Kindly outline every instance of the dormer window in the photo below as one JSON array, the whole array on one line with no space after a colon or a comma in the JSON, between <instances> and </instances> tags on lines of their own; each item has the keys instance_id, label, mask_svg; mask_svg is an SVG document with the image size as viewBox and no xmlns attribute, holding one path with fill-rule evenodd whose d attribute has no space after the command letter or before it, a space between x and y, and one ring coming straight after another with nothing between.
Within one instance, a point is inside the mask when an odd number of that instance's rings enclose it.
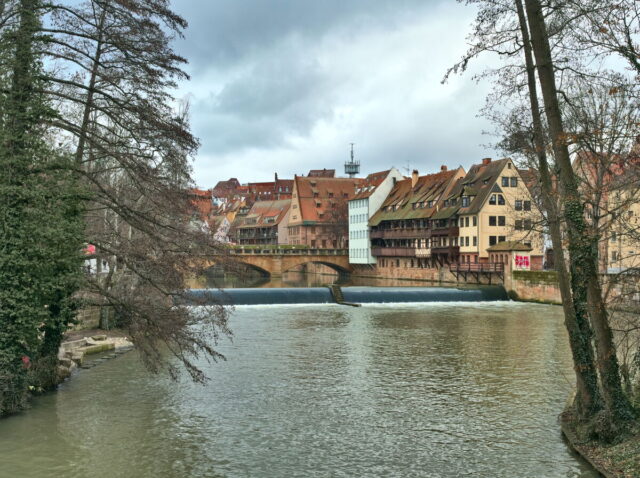
<instances>
[{"instance_id":1,"label":"dormer window","mask_svg":"<svg viewBox=\"0 0 640 478\"><path fill-rule=\"evenodd\" d=\"M463 196L462 199L461 206L464 207L468 207L469 205L469 197L467 196Z\"/></svg>"}]
</instances>

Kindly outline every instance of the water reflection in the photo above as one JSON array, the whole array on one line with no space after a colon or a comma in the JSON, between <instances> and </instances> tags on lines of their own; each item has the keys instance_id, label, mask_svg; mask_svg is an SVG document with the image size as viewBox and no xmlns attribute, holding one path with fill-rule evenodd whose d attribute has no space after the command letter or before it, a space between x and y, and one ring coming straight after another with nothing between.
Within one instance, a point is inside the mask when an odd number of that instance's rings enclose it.
<instances>
[{"instance_id":1,"label":"water reflection","mask_svg":"<svg viewBox=\"0 0 640 478\"><path fill-rule=\"evenodd\" d=\"M370 306L350 308L336 306L238 307L232 318L235 340L221 346L229 361L218 364L203 364L212 381L204 387L184 381L177 384L145 373L132 353L78 374L57 393L40 398L28 413L3 421L0 427L0 476L29 478L38 476L233 477L391 476L406 477L596 477L569 453L561 439L556 420L570 387L565 378L572 370L560 308L513 303L464 305L444 304Z\"/></svg>"}]
</instances>

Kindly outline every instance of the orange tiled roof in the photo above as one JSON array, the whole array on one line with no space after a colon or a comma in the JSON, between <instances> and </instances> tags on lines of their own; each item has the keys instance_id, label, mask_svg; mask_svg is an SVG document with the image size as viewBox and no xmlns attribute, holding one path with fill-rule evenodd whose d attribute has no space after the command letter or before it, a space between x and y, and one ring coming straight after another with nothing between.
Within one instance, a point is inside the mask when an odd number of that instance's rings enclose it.
<instances>
[{"instance_id":1,"label":"orange tiled roof","mask_svg":"<svg viewBox=\"0 0 640 478\"><path fill-rule=\"evenodd\" d=\"M331 223L336 217L335 211L342 208L346 211L348 200L352 199L355 194L355 190L364 180L360 178L347 178L313 177L296 176L294 180L300 206L300 221L307 222Z\"/></svg>"},{"instance_id":2,"label":"orange tiled roof","mask_svg":"<svg viewBox=\"0 0 640 478\"><path fill-rule=\"evenodd\" d=\"M247 214L244 218L243 223L239 227L244 228L277 226L285 217L290 207L291 203L291 199L284 199L286 200L260 201L255 202Z\"/></svg>"},{"instance_id":3,"label":"orange tiled roof","mask_svg":"<svg viewBox=\"0 0 640 478\"><path fill-rule=\"evenodd\" d=\"M209 219L213 212L212 195L211 191L202 190L195 188L189 191L191 198L191 202L195 209L200 219L204 222L208 222Z\"/></svg>"}]
</instances>

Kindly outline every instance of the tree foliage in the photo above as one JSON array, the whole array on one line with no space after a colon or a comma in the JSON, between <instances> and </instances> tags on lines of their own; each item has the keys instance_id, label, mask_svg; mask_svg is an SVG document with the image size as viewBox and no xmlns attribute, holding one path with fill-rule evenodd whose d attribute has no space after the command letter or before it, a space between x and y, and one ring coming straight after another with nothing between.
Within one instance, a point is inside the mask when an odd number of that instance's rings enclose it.
<instances>
[{"instance_id":1,"label":"tree foliage","mask_svg":"<svg viewBox=\"0 0 640 478\"><path fill-rule=\"evenodd\" d=\"M615 154L631 148L633 131L638 131L634 110L637 106L631 98L637 97L638 87L635 75L638 25L637 2L597 2L588 0L542 3L537 0L472 0L467 2L479 8L467 53L446 75L464 71L470 61L481 54L496 53L503 59L502 66L481 73L478 77L493 79L495 87L483 112L497 124L503 149L524 159L540 173L541 204L547 219L556 257L566 321L575 364L578 392L575 405L579 415L586 420L598 416L600 438L610 437L635 414L622 390L618 362L607 310L598 273L598 236L587 220L589 209L580 177L573 170L570 157L584 151L606 160L609 165L621 157ZM611 67L613 55L627 60L630 67L623 71ZM566 247L568 254L566 261L562 258Z\"/></svg>"},{"instance_id":2,"label":"tree foliage","mask_svg":"<svg viewBox=\"0 0 640 478\"><path fill-rule=\"evenodd\" d=\"M18 0L0 2L0 62L2 141L0 183L1 206L0 309L3 324L0 348L4 384L0 390L13 390L19 398L8 410L20 407L28 383L27 374L45 376L33 360L46 355L52 369L62 335L73 318L76 299L102 307L128 331L150 371L165 370L175 376L182 365L195 381L207 379L193 359L200 356L215 360L223 357L213 348L221 336L228 334L226 309L215 305L203 309L196 319L187 309L174 306L174 301L182 295L186 278L199 273L210 256L224 257L224 250L205 232L191 226L191 159L199 144L189 130L187 105L176 101L171 93L178 81L188 78L181 68L186 61L174 53L170 43L181 34L187 23L172 11L167 0L87 0L79 2L60 0ZM79 280L82 243L95 244L98 269ZM27 366L22 357L30 357Z\"/></svg>"},{"instance_id":3,"label":"tree foliage","mask_svg":"<svg viewBox=\"0 0 640 478\"><path fill-rule=\"evenodd\" d=\"M81 190L69 168L72 158L52 148L46 140L47 135L46 120L54 115L41 92L45 84L41 77L42 69L36 53L39 46L35 33L39 27L35 0L24 0L16 6L16 24L2 32L3 93L0 97L0 235L0 415L18 410L24 406L29 387L45 388L55 383L58 347L68 324L72 321L75 307L73 296L80 282L81 249L82 245Z\"/></svg>"}]
</instances>

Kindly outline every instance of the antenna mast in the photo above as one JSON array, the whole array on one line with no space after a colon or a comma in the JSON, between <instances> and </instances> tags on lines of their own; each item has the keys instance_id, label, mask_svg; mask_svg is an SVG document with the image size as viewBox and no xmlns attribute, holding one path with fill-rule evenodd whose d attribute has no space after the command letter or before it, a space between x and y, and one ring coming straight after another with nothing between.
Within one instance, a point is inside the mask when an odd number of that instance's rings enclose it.
<instances>
[{"instance_id":1,"label":"antenna mast","mask_svg":"<svg viewBox=\"0 0 640 478\"><path fill-rule=\"evenodd\" d=\"M355 161L354 156L354 143L350 143L351 147L350 157L350 161L346 162L344 166L345 168L345 174L352 178L357 174L359 174L360 170L360 165L359 161Z\"/></svg>"}]
</instances>

